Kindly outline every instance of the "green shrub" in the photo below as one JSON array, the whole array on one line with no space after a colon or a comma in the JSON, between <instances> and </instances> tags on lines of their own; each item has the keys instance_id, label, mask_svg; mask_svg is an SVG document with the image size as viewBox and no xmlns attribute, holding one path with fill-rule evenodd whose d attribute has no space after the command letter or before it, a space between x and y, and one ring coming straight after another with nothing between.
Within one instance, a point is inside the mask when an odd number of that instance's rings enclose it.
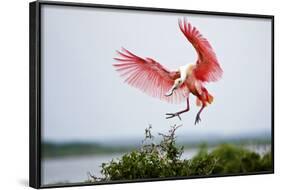
<instances>
[{"instance_id":1,"label":"green shrub","mask_svg":"<svg viewBox=\"0 0 281 190\"><path fill-rule=\"evenodd\" d=\"M151 133L151 126L145 130L145 138L140 149L125 154L118 160L113 160L108 163L103 163L101 172L104 176L101 178L97 178L94 176L90 176L92 177L91 181L125 180L142 179L168 177L213 175L224 174L247 173L247 172L272 171L272 160L270 152L263 156L238 146L223 144L217 147L210 152L208 152L207 145L203 144L200 148L198 153L191 159L183 159L181 158L184 146L177 146L175 132L181 126L172 126L168 133L169 134L159 134L162 139L159 144L154 142L154 137Z\"/></svg>"}]
</instances>

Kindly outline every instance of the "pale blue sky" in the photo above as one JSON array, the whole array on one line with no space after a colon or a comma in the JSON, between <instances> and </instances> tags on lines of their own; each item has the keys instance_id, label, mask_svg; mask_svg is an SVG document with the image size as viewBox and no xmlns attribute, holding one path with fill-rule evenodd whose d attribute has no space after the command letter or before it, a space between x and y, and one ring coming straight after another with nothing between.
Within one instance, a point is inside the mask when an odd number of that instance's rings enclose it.
<instances>
[{"instance_id":1,"label":"pale blue sky","mask_svg":"<svg viewBox=\"0 0 281 190\"><path fill-rule=\"evenodd\" d=\"M171 124L183 124L182 128L178 131L178 135L203 135L214 134L223 136L260 131L270 131L271 127L271 82L271 25L270 20L262 19L199 15L191 14L160 13L133 11L54 6L43 5L42 18L42 127L43 139L64 141L62 140L99 140L132 138L142 136L144 130L149 124L153 125L154 131L161 132L167 131ZM206 108L201 115L202 122L194 127L194 120L199 108L195 104L195 98L191 95L191 109L189 113L182 115L182 122L177 119L165 120L165 113L178 111L185 108L185 103L177 105L167 103L151 97L124 83L112 66L116 54L115 50L125 47L140 56L153 58L171 70L175 69L182 65L195 62L197 57L196 52L179 30L177 20L184 17L192 23L209 41L213 47L224 71L223 77L219 82L206 84L206 88L215 96L214 103Z\"/></svg>"}]
</instances>

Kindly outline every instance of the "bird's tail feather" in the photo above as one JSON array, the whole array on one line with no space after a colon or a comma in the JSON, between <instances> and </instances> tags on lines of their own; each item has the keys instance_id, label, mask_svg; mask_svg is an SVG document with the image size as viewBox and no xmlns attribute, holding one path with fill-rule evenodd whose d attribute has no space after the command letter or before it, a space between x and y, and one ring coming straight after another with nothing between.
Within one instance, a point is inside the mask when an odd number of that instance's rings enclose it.
<instances>
[{"instance_id":1,"label":"bird's tail feather","mask_svg":"<svg viewBox=\"0 0 281 190\"><path fill-rule=\"evenodd\" d=\"M205 94L206 92L205 97L207 98L201 98L201 100L198 96L196 100L196 105L200 107L200 105L201 107L204 102L205 106L207 106L207 102L209 105L210 103L211 105L214 100L214 97L206 91Z\"/></svg>"},{"instance_id":2,"label":"bird's tail feather","mask_svg":"<svg viewBox=\"0 0 281 190\"><path fill-rule=\"evenodd\" d=\"M213 102L214 98L211 94L208 93L207 98L208 103L211 104Z\"/></svg>"}]
</instances>

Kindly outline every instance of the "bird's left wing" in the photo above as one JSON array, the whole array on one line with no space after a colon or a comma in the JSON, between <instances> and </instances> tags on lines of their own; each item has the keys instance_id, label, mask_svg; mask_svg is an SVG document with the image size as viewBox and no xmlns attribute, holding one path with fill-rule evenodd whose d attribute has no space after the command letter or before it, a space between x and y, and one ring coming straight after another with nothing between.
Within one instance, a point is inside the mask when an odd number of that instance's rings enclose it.
<instances>
[{"instance_id":1,"label":"bird's left wing","mask_svg":"<svg viewBox=\"0 0 281 190\"><path fill-rule=\"evenodd\" d=\"M137 88L149 95L166 101L170 103L179 103L185 99L185 91L184 87L179 88L178 90L174 91L173 95L166 97L165 95L170 89L174 85L174 80L180 77L180 72L172 72L163 67L163 66L154 60L150 58L142 58L138 56L123 48L122 51L117 51L121 58L113 58L120 63L113 64L117 71L121 73L121 76L125 78L125 82L132 86Z\"/></svg>"},{"instance_id":2,"label":"bird's left wing","mask_svg":"<svg viewBox=\"0 0 281 190\"><path fill-rule=\"evenodd\" d=\"M189 22L188 24L185 19L183 21L179 20L179 25L180 29L185 36L188 40L193 46L196 50L198 55L198 59L196 65L196 66L193 71L196 78L201 81L206 82L216 81L221 77L223 72L220 66L215 53L213 49L207 39L202 36L197 28L192 26Z\"/></svg>"}]
</instances>

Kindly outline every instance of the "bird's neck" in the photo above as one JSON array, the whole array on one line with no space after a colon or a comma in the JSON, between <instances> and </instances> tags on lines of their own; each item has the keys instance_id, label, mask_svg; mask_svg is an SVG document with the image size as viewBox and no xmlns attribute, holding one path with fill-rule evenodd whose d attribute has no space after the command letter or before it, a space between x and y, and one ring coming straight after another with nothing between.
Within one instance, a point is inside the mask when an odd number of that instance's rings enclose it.
<instances>
[{"instance_id":1,"label":"bird's neck","mask_svg":"<svg viewBox=\"0 0 281 190\"><path fill-rule=\"evenodd\" d=\"M179 69L180 73L180 77L182 81L185 81L187 77L187 76L191 75L192 70L194 66L193 64L188 64L181 66Z\"/></svg>"}]
</instances>

